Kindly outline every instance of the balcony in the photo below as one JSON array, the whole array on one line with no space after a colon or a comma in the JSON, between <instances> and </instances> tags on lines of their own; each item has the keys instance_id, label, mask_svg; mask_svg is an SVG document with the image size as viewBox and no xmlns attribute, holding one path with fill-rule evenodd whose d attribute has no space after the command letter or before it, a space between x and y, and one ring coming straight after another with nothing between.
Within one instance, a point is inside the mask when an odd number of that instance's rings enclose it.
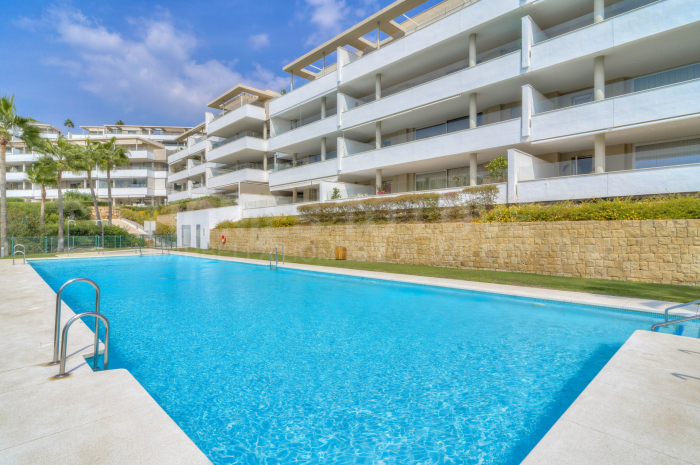
<instances>
[{"instance_id":1,"label":"balcony","mask_svg":"<svg viewBox=\"0 0 700 465\"><path fill-rule=\"evenodd\" d=\"M315 146L318 138L331 135L338 131L338 119L336 116L336 108L327 111L325 118L321 118L321 114L317 114L294 123L281 125L282 133L276 133L275 137L271 137L268 142L270 151L282 151L289 153L297 150L302 152L306 146L298 147L297 145L306 142L308 146L313 145Z\"/></svg>"},{"instance_id":2,"label":"balcony","mask_svg":"<svg viewBox=\"0 0 700 465\"><path fill-rule=\"evenodd\" d=\"M174 202L179 200L183 200L192 198L189 191L185 190L179 191L177 191L170 189L166 191L167 199L168 197L168 202Z\"/></svg>"},{"instance_id":3,"label":"balcony","mask_svg":"<svg viewBox=\"0 0 700 465\"><path fill-rule=\"evenodd\" d=\"M374 143L365 143L344 139L338 139L343 146L340 151L343 156L341 173L357 172L399 165L417 161L434 159L454 155L475 152L480 152L504 147L515 146L521 142L520 128L521 124L520 112L522 107L516 107L491 114L494 120L498 115L499 121L477 119L477 128L465 130L465 120L433 126L413 135L409 134L382 139L382 148L377 149Z\"/></svg>"},{"instance_id":4,"label":"balcony","mask_svg":"<svg viewBox=\"0 0 700 465\"><path fill-rule=\"evenodd\" d=\"M611 85L606 87L606 94L618 95L604 100L592 101L592 90L566 95L553 99L535 98L535 113L532 117L532 137L535 141L575 134L579 134L679 117L687 118L691 115L700 115L700 64L689 66L641 77Z\"/></svg>"},{"instance_id":5,"label":"balcony","mask_svg":"<svg viewBox=\"0 0 700 465\"><path fill-rule=\"evenodd\" d=\"M599 11L590 13L542 31L535 27L531 49L530 71L544 68L578 58L597 55L604 51L663 32L671 31L700 20L700 11L697 7L697 3L691 0L624 0ZM691 41L687 46L692 47L692 36L684 38ZM683 34L679 29L678 38L683 39ZM676 38L668 39L676 43Z\"/></svg>"},{"instance_id":6,"label":"balcony","mask_svg":"<svg viewBox=\"0 0 700 465\"><path fill-rule=\"evenodd\" d=\"M481 62L474 67L468 68L468 60L463 60L419 77L382 90L382 99L375 100L374 94L360 99L355 99L343 95L339 96L343 106L341 117L343 127L352 127L366 122L383 118L418 107L426 105L483 87L519 76L521 72L520 41L516 41L481 54Z\"/></svg>"},{"instance_id":7,"label":"balcony","mask_svg":"<svg viewBox=\"0 0 700 465\"><path fill-rule=\"evenodd\" d=\"M533 157L529 159L524 155L520 155L521 159L517 162L517 202L532 202L571 199L578 199L633 196L640 195L663 195L671 193L695 193L699 189L697 180L700 175L700 139L695 139L637 146L636 152L605 157L605 173L593 173L592 158L577 159L554 163L548 163Z\"/></svg>"},{"instance_id":8,"label":"balcony","mask_svg":"<svg viewBox=\"0 0 700 465\"><path fill-rule=\"evenodd\" d=\"M270 186L281 186L306 181L334 177L338 175L338 161L336 152L329 152L326 160L321 160L319 155L298 160L296 166L292 166L292 163L280 163L279 158L277 167L270 176L269 182Z\"/></svg>"},{"instance_id":9,"label":"balcony","mask_svg":"<svg viewBox=\"0 0 700 465\"><path fill-rule=\"evenodd\" d=\"M214 115L214 118L206 124L208 137L229 137L238 132L255 130L259 131L267 119L264 104L254 101L239 106L231 111Z\"/></svg>"},{"instance_id":10,"label":"balcony","mask_svg":"<svg viewBox=\"0 0 700 465\"><path fill-rule=\"evenodd\" d=\"M294 90L287 93L270 101L269 108L270 117L275 117L279 114L291 108L293 108L307 101L332 92L337 86L338 76L337 71L327 68L327 74L303 85L295 85Z\"/></svg>"},{"instance_id":11,"label":"balcony","mask_svg":"<svg viewBox=\"0 0 700 465\"><path fill-rule=\"evenodd\" d=\"M211 162L222 163L232 163L237 160L244 161L253 158L259 159L267 150L268 142L262 139L263 135L257 132L247 131L221 141L212 143L211 149L207 152L207 160Z\"/></svg>"},{"instance_id":12,"label":"balcony","mask_svg":"<svg viewBox=\"0 0 700 465\"><path fill-rule=\"evenodd\" d=\"M269 170L263 170L263 163L245 163L238 166L229 168L211 168L211 175L213 176L208 179L207 184L209 188L219 188L236 184L240 182L267 183L269 175Z\"/></svg>"},{"instance_id":13,"label":"balcony","mask_svg":"<svg viewBox=\"0 0 700 465\"><path fill-rule=\"evenodd\" d=\"M151 160L151 161L155 160L155 156L153 152L148 150L133 150L128 152L128 157L132 160Z\"/></svg>"}]
</instances>

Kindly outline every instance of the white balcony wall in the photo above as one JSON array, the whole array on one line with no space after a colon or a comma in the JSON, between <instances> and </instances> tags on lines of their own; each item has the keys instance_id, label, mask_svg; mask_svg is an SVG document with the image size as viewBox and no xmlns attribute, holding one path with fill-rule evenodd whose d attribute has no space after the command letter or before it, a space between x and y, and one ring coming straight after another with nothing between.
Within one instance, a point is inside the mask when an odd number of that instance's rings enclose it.
<instances>
[{"instance_id":1,"label":"white balcony wall","mask_svg":"<svg viewBox=\"0 0 700 465\"><path fill-rule=\"evenodd\" d=\"M262 154L268 150L268 141L253 137L246 136L234 141L212 149L207 152L207 161L211 162L215 162L219 159L240 153L250 153L251 151L260 152L262 161Z\"/></svg>"},{"instance_id":2,"label":"white balcony wall","mask_svg":"<svg viewBox=\"0 0 700 465\"><path fill-rule=\"evenodd\" d=\"M370 151L342 158L342 173L349 173L398 165L415 161L425 160L464 153L465 166L469 164L469 153L492 148L512 146L521 142L520 129L520 118L463 131Z\"/></svg>"},{"instance_id":3,"label":"white balcony wall","mask_svg":"<svg viewBox=\"0 0 700 465\"><path fill-rule=\"evenodd\" d=\"M6 163L19 163L21 162L26 163L31 163L38 160L42 155L38 154L6 154Z\"/></svg>"},{"instance_id":4,"label":"white balcony wall","mask_svg":"<svg viewBox=\"0 0 700 465\"><path fill-rule=\"evenodd\" d=\"M529 71L534 71L581 57L597 55L604 51L617 46L677 28L700 20L700 9L696 0L663 0L656 3L640 8L602 22L553 38L532 46L532 54Z\"/></svg>"},{"instance_id":5,"label":"white balcony wall","mask_svg":"<svg viewBox=\"0 0 700 465\"><path fill-rule=\"evenodd\" d=\"M498 82L519 76L521 72L520 61L520 53L516 52L461 71L457 72L361 106L342 113L342 127L352 127L373 120L382 118L464 93Z\"/></svg>"},{"instance_id":6,"label":"white balcony wall","mask_svg":"<svg viewBox=\"0 0 700 465\"><path fill-rule=\"evenodd\" d=\"M155 161L155 155L152 151L144 150L133 150L128 153L128 157L132 160L148 160Z\"/></svg>"},{"instance_id":7,"label":"white balcony wall","mask_svg":"<svg viewBox=\"0 0 700 465\"><path fill-rule=\"evenodd\" d=\"M297 88L294 90L269 102L269 112L271 117L312 99L320 97L331 92L337 88L338 80L338 75L336 70L326 75L308 83L302 87Z\"/></svg>"},{"instance_id":8,"label":"white balcony wall","mask_svg":"<svg viewBox=\"0 0 700 465\"><path fill-rule=\"evenodd\" d=\"M560 200L611 197L621 197L637 195L648 195L674 193L695 193L698 189L698 179L700 179L700 165L683 165L670 167L656 168L562 177L531 181L517 182L517 202L523 203Z\"/></svg>"},{"instance_id":9,"label":"white balcony wall","mask_svg":"<svg viewBox=\"0 0 700 465\"><path fill-rule=\"evenodd\" d=\"M260 107L256 105L250 105L246 104L239 108L234 110L215 120L206 123L206 131L209 136L216 136L217 132L245 118L249 118L259 120L262 129L262 125L266 120L266 113L264 107Z\"/></svg>"},{"instance_id":10,"label":"white balcony wall","mask_svg":"<svg viewBox=\"0 0 700 465\"><path fill-rule=\"evenodd\" d=\"M700 113L700 80L690 81L599 101L538 114L532 117L532 139L540 140L639 124Z\"/></svg>"},{"instance_id":11,"label":"white balcony wall","mask_svg":"<svg viewBox=\"0 0 700 465\"><path fill-rule=\"evenodd\" d=\"M431 24L370 54L344 66L341 73L343 83L371 74L375 74L380 69L405 58L409 58L417 52L436 46L447 39L463 33L467 33L473 28L521 7L521 3L528 3L522 0L482 0Z\"/></svg>"},{"instance_id":12,"label":"white balcony wall","mask_svg":"<svg viewBox=\"0 0 700 465\"><path fill-rule=\"evenodd\" d=\"M184 191L171 194L168 195L168 202L173 202L181 200L190 199L191 197L190 192L186 190L184 190Z\"/></svg>"},{"instance_id":13,"label":"white balcony wall","mask_svg":"<svg viewBox=\"0 0 700 465\"><path fill-rule=\"evenodd\" d=\"M271 138L268 141L269 151L280 151L286 153L284 149L295 144L309 140L315 139L319 139L319 151L320 149L320 138L338 131L338 117L335 115L326 118L289 131Z\"/></svg>"},{"instance_id":14,"label":"white balcony wall","mask_svg":"<svg viewBox=\"0 0 700 465\"><path fill-rule=\"evenodd\" d=\"M218 188L233 185L242 182L267 183L270 175L269 171L253 169L243 169L233 172L209 178L206 185L210 188Z\"/></svg>"},{"instance_id":15,"label":"white balcony wall","mask_svg":"<svg viewBox=\"0 0 700 465\"><path fill-rule=\"evenodd\" d=\"M7 190L7 197L20 198L32 198L38 196L40 197L40 190L32 191L34 190ZM47 198L49 198L48 196L47 194Z\"/></svg>"},{"instance_id":16,"label":"white balcony wall","mask_svg":"<svg viewBox=\"0 0 700 465\"><path fill-rule=\"evenodd\" d=\"M281 171L270 173L269 180L270 187L283 185L305 181L337 176L338 172L338 159L332 159L311 164L291 168Z\"/></svg>"},{"instance_id":17,"label":"white balcony wall","mask_svg":"<svg viewBox=\"0 0 700 465\"><path fill-rule=\"evenodd\" d=\"M260 208L244 208L242 211L242 218L254 218L264 216L298 215L298 206L306 204L304 203L298 203L296 204L289 204Z\"/></svg>"},{"instance_id":18,"label":"white balcony wall","mask_svg":"<svg viewBox=\"0 0 700 465\"><path fill-rule=\"evenodd\" d=\"M189 170L186 168L181 171L169 175L168 178L169 182L178 182L187 179L190 175Z\"/></svg>"},{"instance_id":19,"label":"white balcony wall","mask_svg":"<svg viewBox=\"0 0 700 465\"><path fill-rule=\"evenodd\" d=\"M19 181L23 181L27 179L27 174L24 172L20 172L14 173L8 172L7 171L6 176L7 181L12 181L16 182Z\"/></svg>"}]
</instances>

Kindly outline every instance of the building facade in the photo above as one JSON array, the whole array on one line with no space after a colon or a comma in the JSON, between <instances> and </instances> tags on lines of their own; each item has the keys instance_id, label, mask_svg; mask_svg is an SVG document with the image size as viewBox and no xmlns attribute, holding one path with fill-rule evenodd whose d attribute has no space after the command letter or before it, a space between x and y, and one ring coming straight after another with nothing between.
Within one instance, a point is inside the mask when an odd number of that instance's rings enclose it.
<instances>
[{"instance_id":1,"label":"building facade","mask_svg":"<svg viewBox=\"0 0 700 465\"><path fill-rule=\"evenodd\" d=\"M202 129L207 137L189 147L201 157L188 175L194 184L182 197L228 193L241 195L241 217L295 213L297 204L412 192L457 190L471 185L496 184L500 191L499 202L514 203L694 192L700 191L700 21L700 8L695 0L547 0L449 0L421 11L422 0L398 1L284 67L290 75L290 86L281 95L238 86L208 105L224 112L207 114ZM496 158L508 160L506 171L488 164Z\"/></svg>"},{"instance_id":2,"label":"building facade","mask_svg":"<svg viewBox=\"0 0 700 465\"><path fill-rule=\"evenodd\" d=\"M167 158L168 154L177 152L182 145L175 140L191 128L179 127L116 125L82 126L83 134L68 133L65 137L70 141L78 145L85 144L87 140L105 142L115 136L117 145L126 145L129 150L127 155L130 161L128 166L118 167L110 172L110 181L112 185L112 196L115 204L140 205L159 205L167 200L167 177L168 173ZM26 180L26 170L42 155L27 149L21 141L13 141L7 148L7 168L8 196L24 198L28 200L39 200L41 196L40 186L34 186ZM61 186L63 192L71 190L86 193L90 193L86 173L63 172ZM91 174L98 198L107 200L107 173L96 168ZM61 133L57 128L39 122L43 137L52 140L57 139ZM47 199L57 199L57 188L47 189Z\"/></svg>"}]
</instances>

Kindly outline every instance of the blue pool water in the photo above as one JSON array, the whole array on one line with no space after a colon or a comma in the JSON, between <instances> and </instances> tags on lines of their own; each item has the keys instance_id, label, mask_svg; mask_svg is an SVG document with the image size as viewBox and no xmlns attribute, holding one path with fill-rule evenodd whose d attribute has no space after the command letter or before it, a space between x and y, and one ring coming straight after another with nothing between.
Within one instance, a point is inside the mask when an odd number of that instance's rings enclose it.
<instances>
[{"instance_id":1,"label":"blue pool water","mask_svg":"<svg viewBox=\"0 0 700 465\"><path fill-rule=\"evenodd\" d=\"M655 316L462 291L287 270L181 256L138 257L30 262L55 291L69 278L89 277L102 288L102 310L112 325L111 368L127 368L214 463L428 463L517 464L522 460L631 334L661 320ZM64 299L74 311L92 311L94 290L81 283L64 292Z\"/></svg>"}]
</instances>

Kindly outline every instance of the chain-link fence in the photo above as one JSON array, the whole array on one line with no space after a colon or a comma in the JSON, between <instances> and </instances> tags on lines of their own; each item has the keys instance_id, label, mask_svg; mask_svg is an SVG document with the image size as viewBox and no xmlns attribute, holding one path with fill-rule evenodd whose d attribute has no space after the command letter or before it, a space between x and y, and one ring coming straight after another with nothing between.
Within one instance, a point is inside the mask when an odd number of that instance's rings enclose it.
<instances>
[{"instance_id":1,"label":"chain-link fence","mask_svg":"<svg viewBox=\"0 0 700 465\"><path fill-rule=\"evenodd\" d=\"M137 247L143 249L147 248L176 250L177 246L177 237L173 235L151 235L87 236L66 236L62 238L62 247L58 247L61 243L57 236L37 236L11 237L7 238L8 250L4 250L5 257L11 256L17 245L24 245L27 257L33 255L54 254L60 252L76 253L81 252L114 251L130 249ZM5 243L0 237L0 248Z\"/></svg>"}]
</instances>

